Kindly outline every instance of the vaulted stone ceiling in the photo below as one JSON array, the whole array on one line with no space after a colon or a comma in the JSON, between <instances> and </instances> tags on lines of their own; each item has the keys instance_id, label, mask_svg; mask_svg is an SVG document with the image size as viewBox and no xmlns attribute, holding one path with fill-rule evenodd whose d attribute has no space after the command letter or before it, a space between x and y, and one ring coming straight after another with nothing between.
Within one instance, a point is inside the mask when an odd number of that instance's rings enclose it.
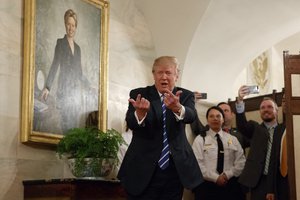
<instances>
[{"instance_id":1,"label":"vaulted stone ceiling","mask_svg":"<svg viewBox=\"0 0 300 200\"><path fill-rule=\"evenodd\" d=\"M300 30L300 2L296 1L291 1L245 0L241 1L231 0L221 1L215 0L188 0L184 1L174 0L135 0L136 5L143 13L152 33L157 55L174 55L178 57L182 64L182 73L180 84L193 90L204 91L209 93L208 100L213 102L235 97L238 87L242 84L247 84L243 70L248 66L251 61L263 52L271 48L275 47L275 51L282 57L282 49L289 50L295 50L294 53L298 53L300 42L296 36ZM273 85L270 91L273 89L281 90L283 83ZM297 41L291 42L286 41L290 36ZM279 44L283 39L285 42L283 45ZM280 75L279 80L284 78Z\"/></svg>"}]
</instances>

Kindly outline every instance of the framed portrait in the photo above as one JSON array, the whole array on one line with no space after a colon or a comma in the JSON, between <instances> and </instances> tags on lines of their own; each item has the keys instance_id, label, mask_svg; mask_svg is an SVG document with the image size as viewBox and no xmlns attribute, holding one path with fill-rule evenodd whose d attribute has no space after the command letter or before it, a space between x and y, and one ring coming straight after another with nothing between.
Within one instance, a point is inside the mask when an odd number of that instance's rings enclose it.
<instances>
[{"instance_id":1,"label":"framed portrait","mask_svg":"<svg viewBox=\"0 0 300 200\"><path fill-rule=\"evenodd\" d=\"M31 142L36 143L53 144L57 144L66 132L72 128L85 127L87 123L88 117L92 114L96 119L98 128L105 131L107 124L107 73L108 51L108 35L109 1L103 0L24 0L24 35L22 85L21 126L21 142L26 143Z\"/></svg>"}]
</instances>

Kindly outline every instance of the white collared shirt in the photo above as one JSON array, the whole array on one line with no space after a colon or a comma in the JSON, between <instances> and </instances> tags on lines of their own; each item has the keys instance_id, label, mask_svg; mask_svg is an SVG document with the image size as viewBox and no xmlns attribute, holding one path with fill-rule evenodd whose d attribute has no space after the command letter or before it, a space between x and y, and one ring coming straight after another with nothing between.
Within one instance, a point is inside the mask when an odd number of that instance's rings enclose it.
<instances>
[{"instance_id":1,"label":"white collared shirt","mask_svg":"<svg viewBox=\"0 0 300 200\"><path fill-rule=\"evenodd\" d=\"M200 135L197 136L194 141L192 147L200 168L202 172L204 179L208 181L215 182L219 176L219 174L216 169L217 167L218 145L215 135L218 134L210 129L206 133L205 139ZM221 130L218 133L222 141L224 148L224 169L223 173L225 173L229 180L232 177L238 177L241 173L244 167L246 159L245 160L244 152L239 142L236 137Z\"/></svg>"}]
</instances>

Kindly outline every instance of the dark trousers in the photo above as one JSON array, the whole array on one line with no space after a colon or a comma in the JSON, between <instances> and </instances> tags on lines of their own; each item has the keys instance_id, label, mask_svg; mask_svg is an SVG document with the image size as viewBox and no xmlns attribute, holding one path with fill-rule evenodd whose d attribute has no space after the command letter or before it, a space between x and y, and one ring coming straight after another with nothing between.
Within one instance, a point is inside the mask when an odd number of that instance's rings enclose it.
<instances>
[{"instance_id":1,"label":"dark trousers","mask_svg":"<svg viewBox=\"0 0 300 200\"><path fill-rule=\"evenodd\" d=\"M170 163L168 167L167 168L163 170L157 165L156 169L148 187L146 189L141 195L135 196L128 194L127 195L127 199L130 200L180 200L182 199L183 191L183 187L179 179L174 163L172 159L170 159Z\"/></svg>"},{"instance_id":2,"label":"dark trousers","mask_svg":"<svg viewBox=\"0 0 300 200\"><path fill-rule=\"evenodd\" d=\"M250 192L251 198L249 199L254 200L265 200L266 198L268 188L267 177L266 175L262 175L256 187L251 189Z\"/></svg>"},{"instance_id":3,"label":"dark trousers","mask_svg":"<svg viewBox=\"0 0 300 200\"><path fill-rule=\"evenodd\" d=\"M237 181L237 177L234 177L230 179L226 185L227 186L219 186L215 183L214 182L206 181L199 186L194 190L195 196L195 200L228 200L245 200L245 194L244 194L240 185Z\"/></svg>"},{"instance_id":4,"label":"dark trousers","mask_svg":"<svg viewBox=\"0 0 300 200\"><path fill-rule=\"evenodd\" d=\"M276 193L276 198L274 199L279 200L289 200L290 198L289 192L290 188L289 187L288 176L284 177L283 178L279 172L277 176Z\"/></svg>"}]
</instances>

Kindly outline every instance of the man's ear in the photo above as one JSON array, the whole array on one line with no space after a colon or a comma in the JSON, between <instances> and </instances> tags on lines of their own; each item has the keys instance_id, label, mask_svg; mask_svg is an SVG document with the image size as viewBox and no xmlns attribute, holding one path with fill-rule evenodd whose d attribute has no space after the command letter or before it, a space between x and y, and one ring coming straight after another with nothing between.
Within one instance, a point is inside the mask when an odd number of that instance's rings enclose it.
<instances>
[{"instance_id":1,"label":"man's ear","mask_svg":"<svg viewBox=\"0 0 300 200\"><path fill-rule=\"evenodd\" d=\"M179 78L179 74L177 72L175 81L177 81Z\"/></svg>"}]
</instances>

